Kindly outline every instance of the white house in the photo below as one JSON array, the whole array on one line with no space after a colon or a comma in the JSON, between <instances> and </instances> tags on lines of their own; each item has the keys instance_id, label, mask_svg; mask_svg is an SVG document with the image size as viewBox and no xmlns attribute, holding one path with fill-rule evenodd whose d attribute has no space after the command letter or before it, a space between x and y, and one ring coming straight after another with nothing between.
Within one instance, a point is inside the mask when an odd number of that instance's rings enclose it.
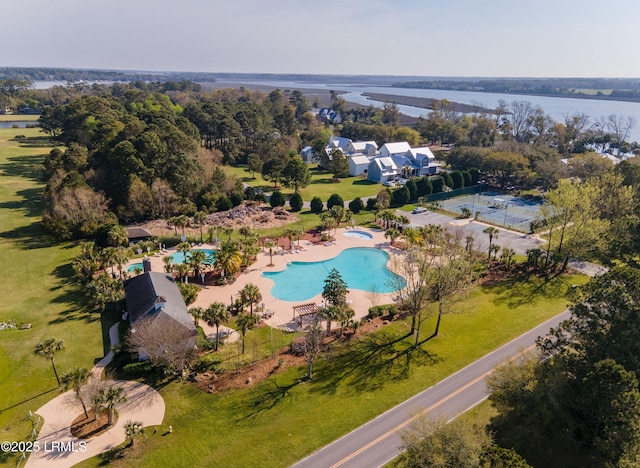
<instances>
[{"instance_id":1,"label":"white house","mask_svg":"<svg viewBox=\"0 0 640 468\"><path fill-rule=\"evenodd\" d=\"M354 142L350 140L350 145L347 146L347 151L351 153L355 153L362 154L367 156L372 157L378 152L378 144L374 141L358 141Z\"/></svg>"},{"instance_id":2,"label":"white house","mask_svg":"<svg viewBox=\"0 0 640 468\"><path fill-rule=\"evenodd\" d=\"M370 161L368 157L363 155L356 155L349 158L349 174L352 176L358 176L364 173L367 173Z\"/></svg>"},{"instance_id":3,"label":"white house","mask_svg":"<svg viewBox=\"0 0 640 468\"><path fill-rule=\"evenodd\" d=\"M371 158L368 169L368 179L371 180L382 183L395 179L398 175L398 168L391 157L379 157Z\"/></svg>"},{"instance_id":4,"label":"white house","mask_svg":"<svg viewBox=\"0 0 640 468\"><path fill-rule=\"evenodd\" d=\"M379 153L381 157L404 156L411 148L408 142L396 142L392 143L386 143L380 148Z\"/></svg>"}]
</instances>

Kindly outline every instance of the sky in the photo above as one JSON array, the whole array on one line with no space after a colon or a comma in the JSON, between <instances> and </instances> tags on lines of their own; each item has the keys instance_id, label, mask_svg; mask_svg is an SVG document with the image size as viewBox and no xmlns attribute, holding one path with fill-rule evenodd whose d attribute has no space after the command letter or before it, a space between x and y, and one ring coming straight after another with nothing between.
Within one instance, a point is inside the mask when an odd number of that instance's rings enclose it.
<instances>
[{"instance_id":1,"label":"sky","mask_svg":"<svg viewBox=\"0 0 640 468\"><path fill-rule=\"evenodd\" d=\"M20 0L5 4L0 32L0 66L199 72L438 76L525 77L640 77L640 26L640 0L383 0L110 0L103 2L88 0Z\"/></svg>"}]
</instances>

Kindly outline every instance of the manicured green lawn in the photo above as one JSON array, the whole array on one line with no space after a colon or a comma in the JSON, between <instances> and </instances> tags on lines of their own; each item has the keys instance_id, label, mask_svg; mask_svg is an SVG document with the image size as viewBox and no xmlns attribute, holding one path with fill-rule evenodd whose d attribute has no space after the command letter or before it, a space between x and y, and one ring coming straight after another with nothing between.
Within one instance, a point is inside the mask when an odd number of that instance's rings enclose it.
<instances>
[{"instance_id":1,"label":"manicured green lawn","mask_svg":"<svg viewBox=\"0 0 640 468\"><path fill-rule=\"evenodd\" d=\"M346 342L333 353L317 359L315 377L311 382L302 381L307 368L290 369L250 388L219 394L207 394L186 383L169 382L159 390L167 403L165 421L155 434L149 429L137 444L136 453L128 452L118 466L235 466L285 467L409 397L426 388L497 347L566 308L564 293L571 284L587 281L582 277L563 277L544 282L537 278L513 280L474 291L458 312L444 316L439 337L426 342L418 349L410 350L412 339L404 339L409 323L396 322L374 335ZM423 325L423 337L428 337L434 326L434 317L430 316ZM95 457L81 466L98 466L101 460ZM173 428L172 435L162 435L170 424Z\"/></svg>"},{"instance_id":2,"label":"manicured green lawn","mask_svg":"<svg viewBox=\"0 0 640 468\"><path fill-rule=\"evenodd\" d=\"M357 197L361 197L374 196L383 188L381 184L358 177L349 177L341 179L337 184L331 181L332 175L318 169L316 165L311 165L311 170L312 180L310 185L300 191L304 201L310 201L315 196L319 196L325 203L330 195L336 193L340 194L345 201L351 200ZM253 186L262 188L263 191L271 192L274 188L274 184L263 179L260 174L256 173L253 180L251 173L247 171L244 167L237 167L225 166L224 169L228 174L232 174L238 177L244 182ZM293 193L293 189L288 189L282 188L283 193Z\"/></svg>"},{"instance_id":3,"label":"manicured green lawn","mask_svg":"<svg viewBox=\"0 0 640 468\"><path fill-rule=\"evenodd\" d=\"M92 367L94 358L103 356L102 332L99 314L92 313L80 306L82 299L71 278L72 272L70 262L79 251L70 243L56 244L43 233L39 224L42 207L43 185L40 178L40 169L43 156L52 148L38 129L0 129L0 269L2 273L0 284L0 322L11 320L33 324L29 330L0 330L0 440L22 440L29 436L31 425L25 418L30 410L35 412L40 406L58 394L57 384L49 361L33 354L34 346L43 339L54 337L65 341L67 349L59 353L56 362L60 374L73 366ZM16 457L7 458L0 452L0 463L5 461L15 467ZM26 135L27 139L16 142L15 135Z\"/></svg>"}]
</instances>

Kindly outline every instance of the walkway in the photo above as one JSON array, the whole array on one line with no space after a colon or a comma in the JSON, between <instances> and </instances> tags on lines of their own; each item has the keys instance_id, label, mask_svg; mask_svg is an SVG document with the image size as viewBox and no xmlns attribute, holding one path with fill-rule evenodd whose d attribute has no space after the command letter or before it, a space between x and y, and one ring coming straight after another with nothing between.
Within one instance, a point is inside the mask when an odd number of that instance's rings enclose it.
<instances>
[{"instance_id":1,"label":"walkway","mask_svg":"<svg viewBox=\"0 0 640 468\"><path fill-rule=\"evenodd\" d=\"M45 421L40 431L37 440L40 450L31 454L24 467L35 468L39 467L48 468L55 467L66 468L118 446L126 440L124 426L128 420L141 422L144 427L162 424L166 407L164 401L156 390L146 385L131 381L101 381L105 366L114 358L111 350L104 358L95 365L91 372L91 383L101 383L108 385L123 386L127 401L117 407L119 418L112 428L99 436L84 440L74 437L70 431L70 426L74 419L84 412L73 391L68 391L50 401L40 408L36 413ZM112 346L119 344L118 323L109 329L109 335Z\"/></svg>"}]
</instances>

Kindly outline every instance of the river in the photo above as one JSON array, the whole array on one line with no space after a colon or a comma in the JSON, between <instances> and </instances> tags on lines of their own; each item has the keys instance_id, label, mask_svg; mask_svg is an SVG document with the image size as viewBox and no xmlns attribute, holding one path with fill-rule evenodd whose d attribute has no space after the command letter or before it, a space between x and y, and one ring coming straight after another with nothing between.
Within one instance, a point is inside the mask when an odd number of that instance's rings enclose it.
<instances>
[{"instance_id":1,"label":"river","mask_svg":"<svg viewBox=\"0 0 640 468\"><path fill-rule=\"evenodd\" d=\"M343 92L342 97L349 102L365 105L373 105L380 108L384 103L367 98L362 93L375 93L437 99L443 99L464 104L477 105L487 108L495 108L501 100L505 101L509 104L515 101L527 101L542 108L544 112L557 122L563 122L566 114L583 113L590 117L592 125L599 118L608 116L613 114L625 117L632 117L636 123L630 133L629 140L640 142L640 103L618 101L542 96L476 92L421 89L397 88L386 86L377 86L334 83L323 83L308 81L301 82L270 80L225 80L218 81L216 85L227 84L231 87L245 86L250 88L251 85L260 86L276 87L282 89L311 89L332 90ZM402 105L398 105L398 109L404 114L409 116L418 117L427 115L430 111L424 108ZM63 82L33 82L36 88L43 89Z\"/></svg>"},{"instance_id":2,"label":"river","mask_svg":"<svg viewBox=\"0 0 640 468\"><path fill-rule=\"evenodd\" d=\"M375 93L437 99L443 99L464 104L477 105L486 108L495 108L501 99L509 104L515 101L527 101L542 108L544 112L557 122L563 122L566 114L582 113L589 116L592 124L601 117L606 117L613 114L626 117L632 117L636 123L630 133L629 141L640 142L640 103L618 101L541 96L442 90L399 88L380 86L357 85L334 83L330 84L306 82L276 81L254 81L244 81L240 84L252 85L274 86L283 89L314 89L333 90L345 93L341 95L346 101L364 105L373 105L380 108L384 103L365 97L362 93ZM402 105L398 105L398 109L404 114L415 117L426 116L430 111L424 108ZM239 84L231 80L225 80L230 86Z\"/></svg>"}]
</instances>

